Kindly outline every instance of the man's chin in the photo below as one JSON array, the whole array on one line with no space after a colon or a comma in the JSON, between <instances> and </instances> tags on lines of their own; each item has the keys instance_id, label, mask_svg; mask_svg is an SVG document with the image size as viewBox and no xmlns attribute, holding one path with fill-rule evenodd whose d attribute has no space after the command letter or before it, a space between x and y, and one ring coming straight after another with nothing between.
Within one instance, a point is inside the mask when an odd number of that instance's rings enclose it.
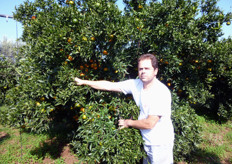
<instances>
[{"instance_id":1,"label":"man's chin","mask_svg":"<svg viewBox=\"0 0 232 164\"><path fill-rule=\"evenodd\" d=\"M147 82L147 79L145 78L141 78L139 79L143 82Z\"/></svg>"}]
</instances>

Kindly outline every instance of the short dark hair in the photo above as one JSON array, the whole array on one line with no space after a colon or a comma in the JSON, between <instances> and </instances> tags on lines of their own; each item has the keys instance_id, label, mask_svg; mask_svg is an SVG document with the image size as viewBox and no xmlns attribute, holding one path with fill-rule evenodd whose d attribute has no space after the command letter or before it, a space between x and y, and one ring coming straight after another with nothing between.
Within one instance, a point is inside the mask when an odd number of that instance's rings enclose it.
<instances>
[{"instance_id":1,"label":"short dark hair","mask_svg":"<svg viewBox=\"0 0 232 164\"><path fill-rule=\"evenodd\" d=\"M152 66L154 69L158 68L158 62L156 56L153 54L151 54L147 53L149 54L144 54L139 57L138 60L138 64L141 60L150 59L151 60Z\"/></svg>"}]
</instances>

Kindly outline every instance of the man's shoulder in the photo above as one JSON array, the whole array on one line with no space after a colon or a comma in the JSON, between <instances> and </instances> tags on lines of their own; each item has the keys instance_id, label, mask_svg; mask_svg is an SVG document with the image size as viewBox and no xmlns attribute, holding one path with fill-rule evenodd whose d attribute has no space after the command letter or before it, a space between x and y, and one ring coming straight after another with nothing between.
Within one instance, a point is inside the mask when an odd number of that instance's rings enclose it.
<instances>
[{"instance_id":1,"label":"man's shoulder","mask_svg":"<svg viewBox=\"0 0 232 164\"><path fill-rule=\"evenodd\" d=\"M136 85L142 84L142 81L139 79L130 79L126 80L120 82L122 83L128 83Z\"/></svg>"},{"instance_id":2,"label":"man's shoulder","mask_svg":"<svg viewBox=\"0 0 232 164\"><path fill-rule=\"evenodd\" d=\"M128 94L133 92L133 93L138 91L141 90L142 86L143 86L141 80L139 79L127 79L129 80L125 80L118 83L118 86L124 94Z\"/></svg>"},{"instance_id":3,"label":"man's shoulder","mask_svg":"<svg viewBox=\"0 0 232 164\"><path fill-rule=\"evenodd\" d=\"M156 82L157 86L156 84L156 89L168 92L170 93L170 91L168 87L163 83L159 80L157 79L156 78Z\"/></svg>"}]
</instances>

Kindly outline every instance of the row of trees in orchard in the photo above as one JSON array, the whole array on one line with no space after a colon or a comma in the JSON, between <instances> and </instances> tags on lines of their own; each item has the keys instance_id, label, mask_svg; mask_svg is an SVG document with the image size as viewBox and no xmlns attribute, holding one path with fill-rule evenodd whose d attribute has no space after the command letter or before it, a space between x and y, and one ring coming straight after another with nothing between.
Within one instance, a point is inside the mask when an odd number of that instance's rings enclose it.
<instances>
[{"instance_id":1,"label":"row of trees in orchard","mask_svg":"<svg viewBox=\"0 0 232 164\"><path fill-rule=\"evenodd\" d=\"M17 54L17 49L23 45L23 43L19 42L15 43L11 41L10 41L5 37L4 36L1 42L0 40L0 104L2 104L4 103L7 90L13 87L14 87L16 81L15 80L16 73L14 68L17 66L17 59L18 61Z\"/></svg>"},{"instance_id":2,"label":"row of trees in orchard","mask_svg":"<svg viewBox=\"0 0 232 164\"><path fill-rule=\"evenodd\" d=\"M7 90L5 103L11 107L7 110L0 112L1 124L9 125L39 133L46 132L53 136L65 135L66 140L71 143L79 158L89 163L138 163L144 155L142 148L143 141L138 130L133 128L118 130L118 118L137 118L139 111L130 96L126 97L118 93L103 92L92 89L87 86L75 86L72 77L76 76L85 79L119 81L137 77L137 58L144 53L155 53L159 61L159 79L171 89L173 100L173 109L172 118L175 129L175 139L174 156L176 161L188 158L192 152L196 150L200 137L200 129L196 116L196 112L207 112L220 120L226 120L231 119L232 113L232 83L232 74L231 70L232 60L232 42L231 38L220 40L223 35L221 25L225 24L230 25L232 14L224 12L218 8L216 0L176 0L168 1L124 0L125 8L122 12L116 4L116 0L36 0L32 2L26 1L17 8L13 18L23 23L24 28L22 39L26 44L20 50L20 54L24 57L19 60L15 78L15 85Z\"/></svg>"}]
</instances>

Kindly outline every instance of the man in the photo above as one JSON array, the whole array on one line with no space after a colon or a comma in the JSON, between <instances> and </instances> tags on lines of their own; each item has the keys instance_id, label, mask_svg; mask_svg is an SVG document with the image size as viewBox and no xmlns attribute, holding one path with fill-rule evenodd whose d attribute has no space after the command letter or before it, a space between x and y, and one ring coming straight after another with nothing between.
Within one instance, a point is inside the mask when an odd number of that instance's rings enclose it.
<instances>
[{"instance_id":1,"label":"man","mask_svg":"<svg viewBox=\"0 0 232 164\"><path fill-rule=\"evenodd\" d=\"M147 158L142 162L145 164L149 163L152 164L169 164L173 163L173 154L174 132L172 123L171 118L171 94L167 87L156 78L158 71L158 63L156 57L152 54L143 54L138 60L138 71L139 79L132 79L120 82L100 81L95 81L83 80L78 78L74 78L77 85L87 85L93 88L101 90L109 91L122 92L125 94L132 94L134 99L136 103L140 108L140 114L138 120L133 120L129 119L125 120L119 120L119 124L120 128L126 128L131 127L135 128L140 129L143 139L145 142L144 148L147 154Z\"/></svg>"}]
</instances>

